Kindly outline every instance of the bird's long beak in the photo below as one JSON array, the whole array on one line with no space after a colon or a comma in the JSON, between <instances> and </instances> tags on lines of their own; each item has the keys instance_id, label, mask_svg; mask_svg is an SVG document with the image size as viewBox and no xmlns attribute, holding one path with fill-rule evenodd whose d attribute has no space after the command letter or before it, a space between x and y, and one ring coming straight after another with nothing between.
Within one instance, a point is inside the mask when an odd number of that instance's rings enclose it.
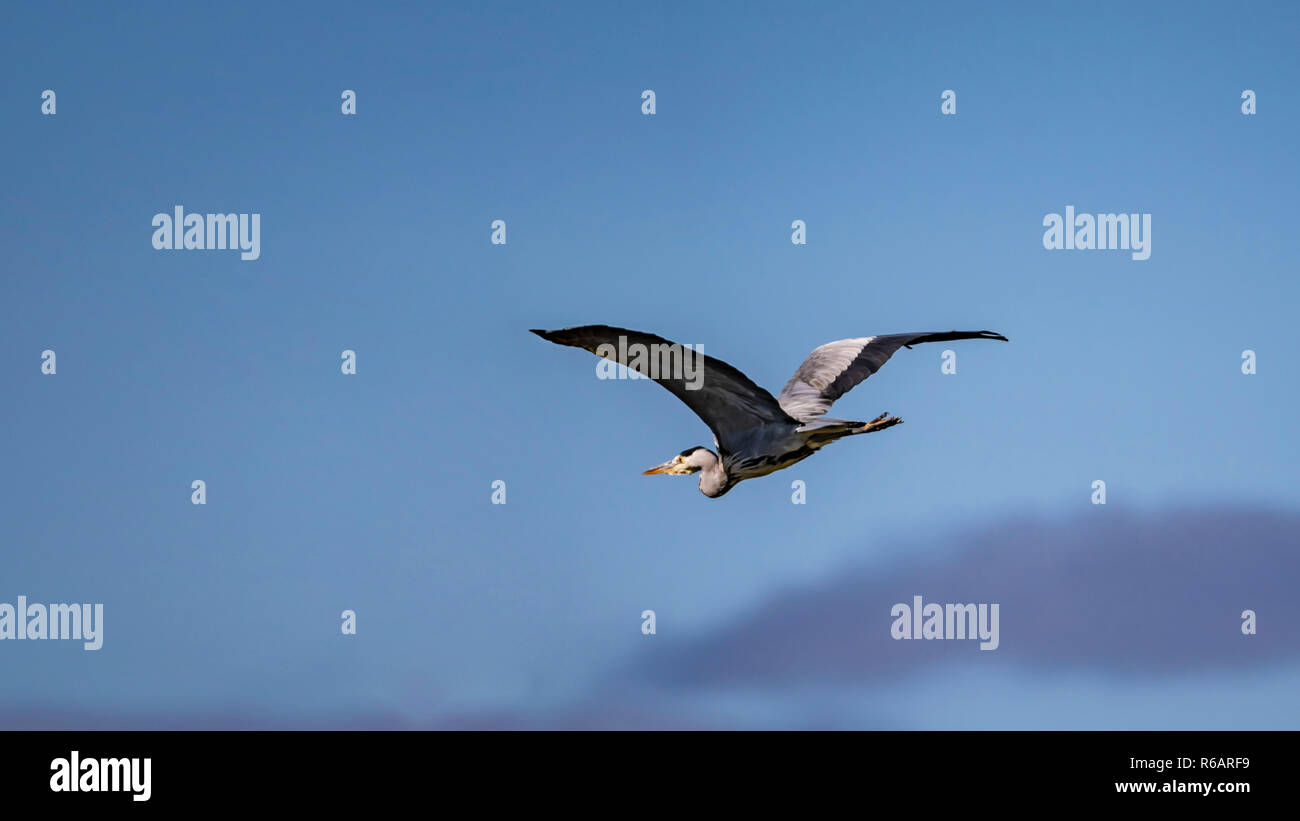
<instances>
[{"instance_id":1,"label":"bird's long beak","mask_svg":"<svg viewBox=\"0 0 1300 821\"><path fill-rule=\"evenodd\" d=\"M668 462L644 471L642 475L662 474L667 473L672 466L673 462Z\"/></svg>"}]
</instances>

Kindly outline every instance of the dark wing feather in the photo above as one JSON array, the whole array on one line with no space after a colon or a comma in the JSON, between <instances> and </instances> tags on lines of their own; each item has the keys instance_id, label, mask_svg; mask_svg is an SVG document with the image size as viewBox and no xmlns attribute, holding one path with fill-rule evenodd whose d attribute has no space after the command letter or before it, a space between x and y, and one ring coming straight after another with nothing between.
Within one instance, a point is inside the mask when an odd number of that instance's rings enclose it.
<instances>
[{"instance_id":1,"label":"dark wing feather","mask_svg":"<svg viewBox=\"0 0 1300 821\"><path fill-rule=\"evenodd\" d=\"M653 334L602 325L590 325L551 331L532 329L539 337L558 344L582 348L598 355L602 346L607 346L604 357L652 378L692 409L711 429L720 448L730 450L739 445L737 434L768 423L797 424L770 393L753 382L741 372L723 361L692 351ZM694 380L686 378L687 371L653 375L648 366L650 357L634 357L631 346L640 344L648 351L656 350L650 346L676 346L676 354L691 357L689 373L698 374L698 368L703 368L703 374ZM698 389L688 388L689 383L698 384Z\"/></svg>"}]
</instances>

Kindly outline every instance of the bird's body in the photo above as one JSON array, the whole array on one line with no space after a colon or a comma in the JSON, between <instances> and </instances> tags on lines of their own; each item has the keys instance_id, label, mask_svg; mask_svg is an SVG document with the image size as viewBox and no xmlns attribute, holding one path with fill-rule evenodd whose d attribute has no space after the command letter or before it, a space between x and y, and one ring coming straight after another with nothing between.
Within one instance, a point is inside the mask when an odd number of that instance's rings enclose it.
<instances>
[{"instance_id":1,"label":"bird's body","mask_svg":"<svg viewBox=\"0 0 1300 821\"><path fill-rule=\"evenodd\" d=\"M739 481L763 476L788 467L814 454L818 449L843 436L852 435L852 428L860 428L869 423L849 422L844 425L822 427L807 431L800 423L780 424L766 424L752 430L744 445L735 452L721 449L722 465L729 480L728 489Z\"/></svg>"},{"instance_id":2,"label":"bird's body","mask_svg":"<svg viewBox=\"0 0 1300 821\"><path fill-rule=\"evenodd\" d=\"M1007 339L989 331L898 334L842 340L815 348L776 398L729 364L647 333L600 325L591 325L551 331L532 330L547 341L583 348L653 379L688 405L713 430L717 454L702 447L691 448L646 473L680 475L700 473L700 491L713 499L724 494L742 480L763 476L793 465L839 438L882 430L902 421L883 413L870 422L827 418L823 415L834 401L876 371L900 348L928 342L974 339Z\"/></svg>"}]
</instances>

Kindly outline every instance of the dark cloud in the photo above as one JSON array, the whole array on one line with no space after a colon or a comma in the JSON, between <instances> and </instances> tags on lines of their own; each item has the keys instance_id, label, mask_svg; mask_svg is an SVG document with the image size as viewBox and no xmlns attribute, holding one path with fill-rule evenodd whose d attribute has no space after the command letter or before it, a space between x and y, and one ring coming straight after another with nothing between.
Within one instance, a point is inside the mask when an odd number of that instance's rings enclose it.
<instances>
[{"instance_id":1,"label":"dark cloud","mask_svg":"<svg viewBox=\"0 0 1300 821\"><path fill-rule=\"evenodd\" d=\"M1008 521L917 552L887 568L855 569L819 585L783 592L718 631L632 670L636 678L679 687L726 685L757 687L813 682L883 682L927 665L949 662L1004 669L1081 670L1143 676L1259 666L1300 656L1300 515L1273 511L1203 510L1141 515L1099 506L1068 522ZM926 602L997 602L1000 606L1000 649L982 652L972 641L894 641L889 635L891 606L920 594ZM1258 614L1258 635L1242 635L1240 613L1249 608Z\"/></svg>"},{"instance_id":2,"label":"dark cloud","mask_svg":"<svg viewBox=\"0 0 1300 821\"><path fill-rule=\"evenodd\" d=\"M80 711L49 705L0 707L0 729L706 729L756 725L754 718L720 719L709 699L725 693L754 696L781 710L775 724L802 727L893 726L886 704L873 703L871 718L853 717L824 694L890 683L931 669L941 675L954 666L1021 672L1093 672L1132 677L1177 676L1209 671L1253 670L1300 659L1300 514L1227 509L1137 514L1100 506L1068 522L1007 521L949 540L918 541L916 551L887 567L852 568L823 583L780 593L710 635L658 643L652 655L615 672L578 704L557 711L456 711L419 720L379 713L290 718L233 708L172 714ZM999 603L1000 648L981 652L976 641L896 641L890 638L891 607L920 594L926 602ZM1242 636L1240 614L1247 608L1258 613L1258 635Z\"/></svg>"}]
</instances>

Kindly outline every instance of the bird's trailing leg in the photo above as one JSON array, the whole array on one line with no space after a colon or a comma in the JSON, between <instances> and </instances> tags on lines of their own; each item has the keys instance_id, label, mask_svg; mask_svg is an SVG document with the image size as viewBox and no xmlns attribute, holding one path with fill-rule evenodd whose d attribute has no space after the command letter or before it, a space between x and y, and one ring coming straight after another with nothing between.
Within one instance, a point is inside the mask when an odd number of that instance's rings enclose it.
<instances>
[{"instance_id":1,"label":"bird's trailing leg","mask_svg":"<svg viewBox=\"0 0 1300 821\"><path fill-rule=\"evenodd\" d=\"M852 434L870 433L891 427L902 422L901 418L895 417L890 417L886 412L859 428L852 431Z\"/></svg>"}]
</instances>

